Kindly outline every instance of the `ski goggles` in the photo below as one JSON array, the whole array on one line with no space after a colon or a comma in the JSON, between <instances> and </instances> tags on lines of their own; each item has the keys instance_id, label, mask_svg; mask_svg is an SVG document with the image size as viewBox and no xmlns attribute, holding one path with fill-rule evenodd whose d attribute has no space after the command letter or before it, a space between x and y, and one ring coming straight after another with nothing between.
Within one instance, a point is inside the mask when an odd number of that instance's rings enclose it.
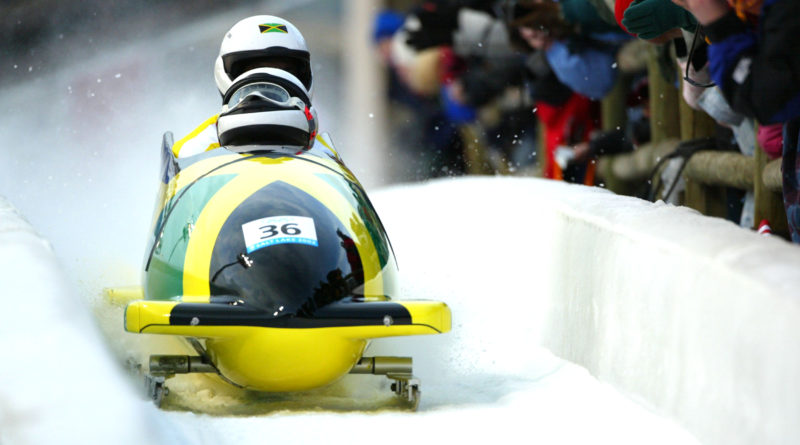
<instances>
[{"instance_id":1,"label":"ski goggles","mask_svg":"<svg viewBox=\"0 0 800 445\"><path fill-rule=\"evenodd\" d=\"M234 92L229 99L227 104L229 108L234 108L246 98L254 96L260 99L265 100L279 106L288 108L296 106L297 98L293 98L286 89L276 84L267 82L254 82L243 86Z\"/></svg>"}]
</instances>

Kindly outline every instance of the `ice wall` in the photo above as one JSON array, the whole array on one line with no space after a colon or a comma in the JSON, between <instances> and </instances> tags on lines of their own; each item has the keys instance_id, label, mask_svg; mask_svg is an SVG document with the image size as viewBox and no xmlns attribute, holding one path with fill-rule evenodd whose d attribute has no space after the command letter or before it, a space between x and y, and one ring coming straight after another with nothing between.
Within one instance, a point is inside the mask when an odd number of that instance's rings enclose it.
<instances>
[{"instance_id":1,"label":"ice wall","mask_svg":"<svg viewBox=\"0 0 800 445\"><path fill-rule=\"evenodd\" d=\"M83 301L72 293L73 286L66 278L51 248L4 198L0 196L0 348L2 355L0 370L0 443L19 444L61 443L66 444L108 444L181 443L185 438L166 429L151 427L161 423L152 404L136 396L132 387L112 361Z\"/></svg>"},{"instance_id":2,"label":"ice wall","mask_svg":"<svg viewBox=\"0 0 800 445\"><path fill-rule=\"evenodd\" d=\"M800 373L800 274L800 249L777 239L765 239L722 220L703 217L687 209L679 209L599 194L582 199L570 194L546 206L558 229L551 240L555 285L545 344L559 355L585 366L594 374L677 418L703 442L721 444L765 444L794 443L800 438L800 390L797 377Z\"/></svg>"},{"instance_id":3,"label":"ice wall","mask_svg":"<svg viewBox=\"0 0 800 445\"><path fill-rule=\"evenodd\" d=\"M540 324L539 342L560 356L586 367L594 375L678 422L706 444L786 444L800 441L800 403L798 383L800 368L800 248L776 238L765 238L720 219L705 217L689 209L617 196L604 190L549 181L524 179L470 178L379 193L376 204L381 215L412 214L425 221L408 232L429 233L432 252L444 237L460 237L464 251L449 253L489 264L525 262L532 266L530 284L515 294L504 292L486 295L487 305L505 305L513 312L516 298L538 298L542 313L530 314L531 323ZM481 280L504 280L489 275Z\"/></svg>"}]
</instances>

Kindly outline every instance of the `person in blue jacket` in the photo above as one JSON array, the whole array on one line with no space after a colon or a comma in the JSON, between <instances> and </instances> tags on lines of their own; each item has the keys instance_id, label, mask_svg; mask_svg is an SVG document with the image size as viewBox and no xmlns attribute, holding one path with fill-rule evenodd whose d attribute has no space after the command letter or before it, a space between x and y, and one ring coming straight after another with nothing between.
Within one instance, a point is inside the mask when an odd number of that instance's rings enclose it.
<instances>
[{"instance_id":1,"label":"person in blue jacket","mask_svg":"<svg viewBox=\"0 0 800 445\"><path fill-rule=\"evenodd\" d=\"M603 21L592 5L585 0L565 0L560 2L548 1L534 1L520 2L515 8L510 26L532 48L543 51L553 71L560 81L577 93L589 98L597 100L608 94L613 87L617 76L616 53L619 48L619 43L628 37L617 28Z\"/></svg>"}]
</instances>

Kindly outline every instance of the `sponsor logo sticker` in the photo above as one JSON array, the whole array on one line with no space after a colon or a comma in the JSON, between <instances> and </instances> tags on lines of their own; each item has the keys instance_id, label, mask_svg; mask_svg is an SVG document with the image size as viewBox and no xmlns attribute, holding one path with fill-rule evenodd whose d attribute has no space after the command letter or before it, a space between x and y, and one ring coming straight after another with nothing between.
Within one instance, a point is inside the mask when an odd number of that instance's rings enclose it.
<instances>
[{"instance_id":1,"label":"sponsor logo sticker","mask_svg":"<svg viewBox=\"0 0 800 445\"><path fill-rule=\"evenodd\" d=\"M248 254L262 248L285 243L293 243L318 246L317 236L313 219L308 217L294 216L274 216L260 219L243 224L242 229Z\"/></svg>"}]
</instances>

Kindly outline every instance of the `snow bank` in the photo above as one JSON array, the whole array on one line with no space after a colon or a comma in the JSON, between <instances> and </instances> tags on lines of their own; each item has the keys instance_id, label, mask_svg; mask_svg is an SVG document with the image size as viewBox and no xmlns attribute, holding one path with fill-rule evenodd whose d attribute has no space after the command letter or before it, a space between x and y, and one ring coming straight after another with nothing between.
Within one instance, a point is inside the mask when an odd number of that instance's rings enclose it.
<instances>
[{"instance_id":1,"label":"snow bank","mask_svg":"<svg viewBox=\"0 0 800 445\"><path fill-rule=\"evenodd\" d=\"M499 263L514 271L517 261L525 261L532 268L527 292L486 294L487 306L500 305L513 312L519 299L539 299L540 313L530 313L531 325L540 326L537 341L560 356L585 367L597 377L679 422L706 444L765 444L796 443L800 437L800 410L798 380L800 360L800 249L776 238L765 238L720 219L705 217L689 209L617 196L604 190L549 181L506 178L468 178L386 190L373 198L383 219L392 221L401 213L415 215L420 225L403 230L424 237L432 250L451 237L459 237L462 247L448 256L485 263L490 271ZM479 279L503 281L511 278L496 273ZM449 279L476 280L468 276ZM393 241L400 250L405 243Z\"/></svg>"},{"instance_id":2,"label":"snow bank","mask_svg":"<svg viewBox=\"0 0 800 445\"><path fill-rule=\"evenodd\" d=\"M3 359L0 368L0 443L7 444L111 444L178 443L180 437L168 437L169 430L157 430L145 427L159 423L152 404L135 396L130 384L115 366L105 347L84 303L69 291L74 287L67 280L50 247L4 198L0 196L0 297L3 309L0 313L0 349Z\"/></svg>"}]
</instances>

